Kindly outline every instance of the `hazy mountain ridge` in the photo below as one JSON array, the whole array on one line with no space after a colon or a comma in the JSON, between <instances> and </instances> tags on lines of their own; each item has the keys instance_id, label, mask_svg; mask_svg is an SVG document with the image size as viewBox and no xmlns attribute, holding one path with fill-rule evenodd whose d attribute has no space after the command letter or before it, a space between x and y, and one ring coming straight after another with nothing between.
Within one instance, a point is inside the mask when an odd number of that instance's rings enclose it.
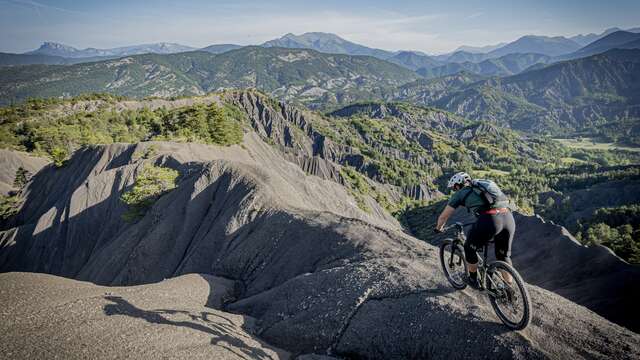
<instances>
[{"instance_id":1,"label":"hazy mountain ridge","mask_svg":"<svg viewBox=\"0 0 640 360\"><path fill-rule=\"evenodd\" d=\"M487 53L502 47L506 45L507 44L506 42L502 42L494 45L476 46L468 46L464 45L457 48L452 52L454 53L460 51L464 52L473 53Z\"/></svg>"},{"instance_id":2,"label":"hazy mountain ridge","mask_svg":"<svg viewBox=\"0 0 640 360\"><path fill-rule=\"evenodd\" d=\"M638 27L627 29L621 29L617 27L613 27L606 30L599 34L592 33L586 34L581 34L569 37L569 39L574 41L578 43L583 46L585 46L610 34L617 31L626 31L630 32L639 33L640 31L640 27Z\"/></svg>"},{"instance_id":3,"label":"hazy mountain ridge","mask_svg":"<svg viewBox=\"0 0 640 360\"><path fill-rule=\"evenodd\" d=\"M239 49L240 48L244 46L233 44L215 44L203 48L199 50L209 52L214 54L218 54L233 50Z\"/></svg>"},{"instance_id":4,"label":"hazy mountain ridge","mask_svg":"<svg viewBox=\"0 0 640 360\"><path fill-rule=\"evenodd\" d=\"M45 42L37 49L24 54L34 54L54 56L58 56L66 58L85 58L108 57L118 57L143 54L147 53L168 54L196 50L195 48L175 43L157 43L128 46L106 49L87 48L83 49L78 49L74 47L54 42Z\"/></svg>"},{"instance_id":5,"label":"hazy mountain ridge","mask_svg":"<svg viewBox=\"0 0 640 360\"><path fill-rule=\"evenodd\" d=\"M640 48L640 33L636 33L625 31L616 31L604 36L573 53L567 54L559 58L563 60L568 59L573 59L585 57L605 52L614 49L629 49Z\"/></svg>"},{"instance_id":6,"label":"hazy mountain ridge","mask_svg":"<svg viewBox=\"0 0 640 360\"><path fill-rule=\"evenodd\" d=\"M581 45L571 40L561 36L551 37L547 36L527 35L519 38L514 41L510 42L486 52L471 51L467 51L461 48L457 49L452 53L436 56L435 60L458 63L467 62L478 63L490 59L499 58L506 55L515 54L538 54L553 57L571 53L581 48Z\"/></svg>"},{"instance_id":7,"label":"hazy mountain ridge","mask_svg":"<svg viewBox=\"0 0 640 360\"><path fill-rule=\"evenodd\" d=\"M560 36L552 37L528 35L520 38L502 47L492 51L487 54L490 57L498 57L514 53L536 53L551 56L557 56L573 52L577 50L581 47L578 43Z\"/></svg>"},{"instance_id":8,"label":"hazy mountain ridge","mask_svg":"<svg viewBox=\"0 0 640 360\"><path fill-rule=\"evenodd\" d=\"M552 58L545 55L532 53L534 54L510 54L497 58L489 59L479 62L475 62L449 63L445 65L419 68L416 72L426 78L434 78L454 74L463 71L471 72L483 76L502 76L513 75L521 72L536 64L545 64L551 62Z\"/></svg>"},{"instance_id":9,"label":"hazy mountain ridge","mask_svg":"<svg viewBox=\"0 0 640 360\"><path fill-rule=\"evenodd\" d=\"M425 55L410 51L402 51L386 59L388 61L399 65L415 71L422 68L428 68L437 67L443 64L431 57Z\"/></svg>"},{"instance_id":10,"label":"hazy mountain ridge","mask_svg":"<svg viewBox=\"0 0 640 360\"><path fill-rule=\"evenodd\" d=\"M109 60L118 58L118 56L103 56L91 57L71 58L51 55L35 54L24 54L0 53L0 66L9 66L32 65L69 65Z\"/></svg>"},{"instance_id":11,"label":"hazy mountain ridge","mask_svg":"<svg viewBox=\"0 0 640 360\"><path fill-rule=\"evenodd\" d=\"M4 53L0 53L0 66L35 65L33 64L52 65L62 65L69 64L70 59L58 56L46 55L28 55L22 54Z\"/></svg>"}]
</instances>

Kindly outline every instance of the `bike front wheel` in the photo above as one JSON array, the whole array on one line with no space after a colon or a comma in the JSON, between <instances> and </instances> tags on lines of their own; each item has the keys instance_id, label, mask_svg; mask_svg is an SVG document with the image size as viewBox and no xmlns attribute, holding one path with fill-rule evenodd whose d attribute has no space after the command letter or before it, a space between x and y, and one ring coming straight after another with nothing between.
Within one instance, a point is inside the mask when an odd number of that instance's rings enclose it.
<instances>
[{"instance_id":1,"label":"bike front wheel","mask_svg":"<svg viewBox=\"0 0 640 360\"><path fill-rule=\"evenodd\" d=\"M512 266L505 262L501 261L495 261L488 266L487 273L487 279L486 283L491 305L497 315L504 324L510 328L516 330L521 330L527 327L531 319L531 303L529 294L524 282L519 274ZM506 280L510 275L511 283Z\"/></svg>"},{"instance_id":2,"label":"bike front wheel","mask_svg":"<svg viewBox=\"0 0 640 360\"><path fill-rule=\"evenodd\" d=\"M467 285L466 280L468 274L467 265L465 260L463 247L456 243L451 239L447 239L440 245L440 259L441 265L446 277L453 287L459 290L465 289Z\"/></svg>"}]
</instances>

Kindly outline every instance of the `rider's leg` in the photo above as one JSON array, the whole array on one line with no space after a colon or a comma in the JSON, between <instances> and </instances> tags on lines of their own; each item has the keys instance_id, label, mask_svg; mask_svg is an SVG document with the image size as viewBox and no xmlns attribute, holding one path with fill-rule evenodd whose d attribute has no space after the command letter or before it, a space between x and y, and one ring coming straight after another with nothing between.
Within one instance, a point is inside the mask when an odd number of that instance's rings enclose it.
<instances>
[{"instance_id":1,"label":"rider's leg","mask_svg":"<svg viewBox=\"0 0 640 360\"><path fill-rule=\"evenodd\" d=\"M470 241L471 237L468 237L464 245L465 254L465 258L467 262L467 268L472 278L476 277L478 265L478 255L476 251L476 246Z\"/></svg>"},{"instance_id":2,"label":"rider's leg","mask_svg":"<svg viewBox=\"0 0 640 360\"><path fill-rule=\"evenodd\" d=\"M465 256L470 277L473 279L477 279L478 259L477 249L481 248L488 241L492 238L495 233L495 228L490 216L486 215L480 215L476 223L472 226L464 246L465 252Z\"/></svg>"},{"instance_id":3,"label":"rider's leg","mask_svg":"<svg viewBox=\"0 0 640 360\"><path fill-rule=\"evenodd\" d=\"M507 213L496 216L496 221L499 221L502 229L495 237L495 253L496 259L512 264L511 259L511 249L513 238L515 231L515 222L512 214L509 212ZM510 286L512 283L512 278L509 273L502 271L503 278Z\"/></svg>"}]
</instances>

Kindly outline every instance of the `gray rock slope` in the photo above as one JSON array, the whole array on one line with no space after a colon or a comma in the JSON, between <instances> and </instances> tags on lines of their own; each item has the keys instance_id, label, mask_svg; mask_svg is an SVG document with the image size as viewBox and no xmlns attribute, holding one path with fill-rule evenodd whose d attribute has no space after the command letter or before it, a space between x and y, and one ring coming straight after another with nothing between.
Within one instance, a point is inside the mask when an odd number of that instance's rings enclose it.
<instances>
[{"instance_id":1,"label":"gray rock slope","mask_svg":"<svg viewBox=\"0 0 640 360\"><path fill-rule=\"evenodd\" d=\"M346 189L337 182L305 174L298 165L285 160L278 148L265 144L255 133L248 133L242 146L224 148L193 144L158 143L118 144L81 149L63 168L45 167L22 193L27 199L17 216L2 224L0 239L0 271L43 272L110 286L145 284L190 273L210 274L234 280L235 292L222 306L223 310L256 318L254 331L262 340L296 354L312 352L359 358L481 357L554 358L639 358L640 336L607 320L585 308L539 287L531 286L535 314L531 326L522 332L509 332L498 321L485 298L470 290L454 293L439 270L436 248L403 233L398 223L369 198L371 212L362 212ZM160 198L138 223L125 223L120 216L127 210L118 196L132 184L135 176L146 161L170 167L181 172L177 188ZM139 156L154 145L155 155L145 159Z\"/></svg>"},{"instance_id":2,"label":"gray rock slope","mask_svg":"<svg viewBox=\"0 0 640 360\"><path fill-rule=\"evenodd\" d=\"M527 282L554 292L574 302L582 305L603 316L636 332L640 332L640 313L636 309L640 301L640 291L636 290L640 276L640 267L628 264L604 246L585 247L563 228L538 217L526 216L518 216L516 220L517 226L517 237L513 247L513 261Z\"/></svg>"},{"instance_id":3,"label":"gray rock slope","mask_svg":"<svg viewBox=\"0 0 640 360\"><path fill-rule=\"evenodd\" d=\"M32 175L36 173L46 165L49 161L43 158L35 157L29 154L5 149L0 149L0 163L2 166L2 171L0 171L0 195L6 195L11 191L16 190L13 184L15 179L16 171L21 167L26 170Z\"/></svg>"},{"instance_id":4,"label":"gray rock slope","mask_svg":"<svg viewBox=\"0 0 640 360\"><path fill-rule=\"evenodd\" d=\"M233 291L233 281L206 275L186 275L154 284L129 287L105 287L44 274L20 273L0 274L0 301L3 305L0 326L0 349L5 359L101 359L106 358L159 359L245 359L249 358L288 359L290 354L282 350L269 346L250 333L256 321L249 317L218 310L221 300Z\"/></svg>"}]
</instances>

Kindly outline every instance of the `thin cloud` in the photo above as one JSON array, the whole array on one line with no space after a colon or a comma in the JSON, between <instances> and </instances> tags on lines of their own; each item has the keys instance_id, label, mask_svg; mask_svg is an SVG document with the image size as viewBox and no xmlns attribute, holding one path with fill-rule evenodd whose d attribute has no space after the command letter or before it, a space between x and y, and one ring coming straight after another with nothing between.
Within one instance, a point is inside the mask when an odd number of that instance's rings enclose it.
<instances>
[{"instance_id":1,"label":"thin cloud","mask_svg":"<svg viewBox=\"0 0 640 360\"><path fill-rule=\"evenodd\" d=\"M465 20L475 19L476 18L480 17L484 15L484 12L476 12L466 17Z\"/></svg>"},{"instance_id":2,"label":"thin cloud","mask_svg":"<svg viewBox=\"0 0 640 360\"><path fill-rule=\"evenodd\" d=\"M30 0L0 0L0 2L17 5L34 9L41 16L40 9L52 10L65 13L72 14L86 15L86 13L80 11L62 8L60 7L44 4L36 1Z\"/></svg>"}]
</instances>

